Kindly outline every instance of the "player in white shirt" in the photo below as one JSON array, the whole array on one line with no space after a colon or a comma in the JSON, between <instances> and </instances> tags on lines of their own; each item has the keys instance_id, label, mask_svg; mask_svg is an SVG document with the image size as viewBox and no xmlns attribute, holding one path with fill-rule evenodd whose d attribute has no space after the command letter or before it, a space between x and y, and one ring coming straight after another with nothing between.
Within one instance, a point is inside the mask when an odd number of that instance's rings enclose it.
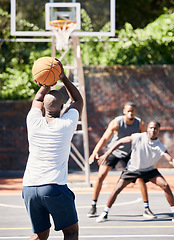
<instances>
[{"instance_id":1,"label":"player in white shirt","mask_svg":"<svg viewBox=\"0 0 174 240\"><path fill-rule=\"evenodd\" d=\"M62 230L64 235L64 240L78 240L78 219L74 201L75 197L74 194L67 186L68 163L70 150L70 144L74 133L77 127L78 120L81 114L83 106L83 101L81 95L78 90L68 79L65 75L62 64L59 62L62 69L60 77L72 101L72 103L67 111L61 117L60 114L63 104L63 97L60 91L56 90L50 90L50 86L41 86L36 95L32 103L32 107L27 116L27 124L29 148L29 155L23 181L23 192L22 192L26 207L31 220L34 234L30 239L33 240L44 240L48 239L51 225L50 220L50 214L53 220L56 231ZM43 107L45 111L44 117L42 113Z\"/></svg>"},{"instance_id":2,"label":"player in white shirt","mask_svg":"<svg viewBox=\"0 0 174 240\"><path fill-rule=\"evenodd\" d=\"M96 220L98 222L102 222L107 220L108 214L109 211L116 199L118 195L126 186L132 182L135 182L137 178L142 178L146 182L150 181L155 184L162 188L165 193L166 198L171 208L173 215L172 221L174 221L174 198L171 190L168 184L164 178L160 173L155 167L156 162L157 163L161 156L164 156L169 162L174 167L174 160L171 156L167 151L165 147L158 138L158 136L160 129L160 124L157 122L150 122L147 128L147 132L141 133L135 133L130 136L122 138L115 143L108 151L99 158L99 164L105 162L110 154L121 145L131 143L132 149L131 156L126 168L122 173L118 182L112 193L110 195L107 203L104 210L101 214Z\"/></svg>"}]
</instances>

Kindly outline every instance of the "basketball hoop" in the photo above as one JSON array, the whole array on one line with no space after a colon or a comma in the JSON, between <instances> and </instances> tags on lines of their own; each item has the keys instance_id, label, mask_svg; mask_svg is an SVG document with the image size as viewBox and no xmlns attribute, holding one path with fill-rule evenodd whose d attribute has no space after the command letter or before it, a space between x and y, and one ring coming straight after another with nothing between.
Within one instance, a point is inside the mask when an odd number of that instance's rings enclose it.
<instances>
[{"instance_id":1,"label":"basketball hoop","mask_svg":"<svg viewBox=\"0 0 174 240\"><path fill-rule=\"evenodd\" d=\"M58 50L67 49L68 47L68 42L70 35L75 29L77 25L76 22L69 20L52 20L54 21L50 21L49 23L52 28L53 31L56 38L56 49Z\"/></svg>"}]
</instances>

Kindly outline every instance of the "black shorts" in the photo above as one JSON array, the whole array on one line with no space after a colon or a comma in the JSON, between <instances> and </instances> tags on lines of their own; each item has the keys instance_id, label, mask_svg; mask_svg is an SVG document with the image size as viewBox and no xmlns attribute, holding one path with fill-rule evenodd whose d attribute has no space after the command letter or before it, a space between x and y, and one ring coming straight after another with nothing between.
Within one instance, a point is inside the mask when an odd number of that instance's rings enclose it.
<instances>
[{"instance_id":1,"label":"black shorts","mask_svg":"<svg viewBox=\"0 0 174 240\"><path fill-rule=\"evenodd\" d=\"M124 170L121 175L120 177L121 179L131 181L135 183L137 178L141 178L146 182L151 181L149 180L155 177L159 176L163 177L157 169L152 169L154 170L144 171L134 171Z\"/></svg>"},{"instance_id":2,"label":"black shorts","mask_svg":"<svg viewBox=\"0 0 174 240\"><path fill-rule=\"evenodd\" d=\"M124 165L125 168L130 158L130 155L132 154L128 154L127 156L119 158L112 154L110 156L109 154L108 160L105 164L104 162L104 165L114 168L115 168L116 164L120 161L121 161L125 164Z\"/></svg>"}]
</instances>

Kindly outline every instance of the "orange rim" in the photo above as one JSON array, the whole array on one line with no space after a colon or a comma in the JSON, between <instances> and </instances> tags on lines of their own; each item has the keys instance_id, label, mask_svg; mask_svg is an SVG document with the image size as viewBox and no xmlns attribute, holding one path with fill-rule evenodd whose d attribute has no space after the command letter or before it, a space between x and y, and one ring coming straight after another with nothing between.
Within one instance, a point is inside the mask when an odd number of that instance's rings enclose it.
<instances>
[{"instance_id":1,"label":"orange rim","mask_svg":"<svg viewBox=\"0 0 174 240\"><path fill-rule=\"evenodd\" d=\"M50 26L57 28L63 29L65 27L67 29L71 26L72 26L73 23L73 27L76 23L75 21L67 20L54 20L49 22Z\"/></svg>"}]
</instances>

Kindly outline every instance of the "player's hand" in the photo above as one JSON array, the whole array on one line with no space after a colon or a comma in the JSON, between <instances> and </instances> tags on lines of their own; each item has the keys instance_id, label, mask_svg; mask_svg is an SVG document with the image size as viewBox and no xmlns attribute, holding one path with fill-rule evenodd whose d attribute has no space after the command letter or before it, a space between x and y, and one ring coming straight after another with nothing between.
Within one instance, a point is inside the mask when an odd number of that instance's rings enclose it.
<instances>
[{"instance_id":1,"label":"player's hand","mask_svg":"<svg viewBox=\"0 0 174 240\"><path fill-rule=\"evenodd\" d=\"M108 155L104 154L103 155L99 157L97 162L99 166L100 165L106 163L107 163L107 156Z\"/></svg>"},{"instance_id":2,"label":"player's hand","mask_svg":"<svg viewBox=\"0 0 174 240\"><path fill-rule=\"evenodd\" d=\"M90 155L88 162L89 160L89 164L92 164L95 160L96 159L100 158L98 157L98 153L96 154L91 154L91 157Z\"/></svg>"},{"instance_id":3,"label":"player's hand","mask_svg":"<svg viewBox=\"0 0 174 240\"><path fill-rule=\"evenodd\" d=\"M36 81L38 80L34 80L37 85L41 87L42 86L46 87L50 87L56 85L57 83L57 82L51 85L47 85L41 84L38 82Z\"/></svg>"},{"instance_id":4,"label":"player's hand","mask_svg":"<svg viewBox=\"0 0 174 240\"><path fill-rule=\"evenodd\" d=\"M59 64L61 68L61 72L60 77L61 81L65 76L64 69L62 64L56 57L55 59Z\"/></svg>"}]
</instances>

